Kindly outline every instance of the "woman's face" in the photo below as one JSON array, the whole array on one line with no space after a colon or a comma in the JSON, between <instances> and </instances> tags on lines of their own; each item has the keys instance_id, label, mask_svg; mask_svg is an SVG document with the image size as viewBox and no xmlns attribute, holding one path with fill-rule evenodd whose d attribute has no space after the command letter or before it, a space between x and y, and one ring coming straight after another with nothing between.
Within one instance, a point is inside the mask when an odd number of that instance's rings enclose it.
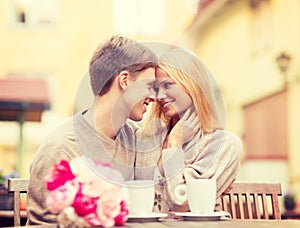
<instances>
[{"instance_id":1,"label":"woman's face","mask_svg":"<svg viewBox=\"0 0 300 228\"><path fill-rule=\"evenodd\" d=\"M157 101L160 106L166 117L172 118L180 116L192 105L192 100L188 94L177 84L168 76L169 75L160 69L158 67L155 72L155 76L156 80L155 84L157 91Z\"/></svg>"}]
</instances>

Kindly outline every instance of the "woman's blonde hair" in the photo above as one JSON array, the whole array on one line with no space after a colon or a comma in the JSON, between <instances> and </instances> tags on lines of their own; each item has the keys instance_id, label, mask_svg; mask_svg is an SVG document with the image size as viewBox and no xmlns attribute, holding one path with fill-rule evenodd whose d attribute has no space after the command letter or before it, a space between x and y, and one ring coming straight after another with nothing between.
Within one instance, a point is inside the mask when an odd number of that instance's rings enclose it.
<instances>
[{"instance_id":1,"label":"woman's blonde hair","mask_svg":"<svg viewBox=\"0 0 300 228\"><path fill-rule=\"evenodd\" d=\"M222 98L213 78L211 74L206 67L195 54L185 49L180 48L176 48L169 51L160 57L157 68L163 71L183 89L185 93L189 95L192 100L200 122L200 130L204 133L212 132L215 129L223 128L221 117L224 113L222 109ZM164 116L164 113L158 103L154 102L151 107L150 111L145 121L145 126L149 131L152 120L157 118L161 119L168 124L169 119ZM222 113L219 113L220 107L217 106L221 106Z\"/></svg>"}]
</instances>

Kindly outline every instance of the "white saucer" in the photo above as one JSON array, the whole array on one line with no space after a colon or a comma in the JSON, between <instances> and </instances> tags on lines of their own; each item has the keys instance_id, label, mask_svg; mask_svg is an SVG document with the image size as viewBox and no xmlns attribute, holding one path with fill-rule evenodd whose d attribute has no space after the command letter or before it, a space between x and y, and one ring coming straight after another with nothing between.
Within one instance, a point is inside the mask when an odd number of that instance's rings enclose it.
<instances>
[{"instance_id":1,"label":"white saucer","mask_svg":"<svg viewBox=\"0 0 300 228\"><path fill-rule=\"evenodd\" d=\"M167 217L169 215L166 213L152 213L148 215L132 215L134 214L130 215L130 214L126 217L128 217L128 222L145 222L158 221L159 219Z\"/></svg>"},{"instance_id":2,"label":"white saucer","mask_svg":"<svg viewBox=\"0 0 300 228\"><path fill-rule=\"evenodd\" d=\"M216 221L224 219L230 219L231 217L230 213L223 211L218 211L220 212L215 212L208 214L201 214L189 212L175 212L174 215L182 218L187 221Z\"/></svg>"}]
</instances>

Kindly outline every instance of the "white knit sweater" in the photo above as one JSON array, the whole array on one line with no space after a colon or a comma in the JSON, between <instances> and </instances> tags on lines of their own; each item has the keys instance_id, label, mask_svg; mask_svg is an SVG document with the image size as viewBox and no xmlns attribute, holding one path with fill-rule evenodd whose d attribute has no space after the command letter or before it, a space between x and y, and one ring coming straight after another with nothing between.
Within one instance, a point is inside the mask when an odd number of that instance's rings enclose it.
<instances>
[{"instance_id":1,"label":"white knit sweater","mask_svg":"<svg viewBox=\"0 0 300 228\"><path fill-rule=\"evenodd\" d=\"M188 205L187 201L183 201L175 197L174 190L178 185L183 185L190 179L212 178L216 179L217 187L217 197L215 210L219 210L219 201L221 195L229 185L233 182L237 175L240 164L240 160L242 151L242 143L238 136L228 131L222 130L217 130L209 134L206 134L200 137L200 133L196 134L194 138L180 149L163 149L162 166L165 175L160 174L157 164L162 150L162 143L166 134L166 129L160 129L156 134L147 139L140 132L140 138L137 142L138 153L137 154L135 179L153 179L156 181L155 204L154 211L158 212L179 211L189 211Z\"/></svg>"}]
</instances>

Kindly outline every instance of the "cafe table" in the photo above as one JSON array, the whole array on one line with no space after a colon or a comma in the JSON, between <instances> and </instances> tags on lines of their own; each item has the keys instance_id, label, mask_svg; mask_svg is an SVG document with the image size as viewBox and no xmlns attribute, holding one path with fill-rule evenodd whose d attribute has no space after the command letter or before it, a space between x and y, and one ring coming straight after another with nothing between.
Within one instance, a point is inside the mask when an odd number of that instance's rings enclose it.
<instances>
[{"instance_id":1,"label":"cafe table","mask_svg":"<svg viewBox=\"0 0 300 228\"><path fill-rule=\"evenodd\" d=\"M191 228L195 227L200 228L300 228L300 220L228 220L226 221L172 221L145 223L130 223L126 224L126 227L133 227L137 228L142 227L165 228L170 227L174 228L179 227L187 228L191 227Z\"/></svg>"},{"instance_id":2,"label":"cafe table","mask_svg":"<svg viewBox=\"0 0 300 228\"><path fill-rule=\"evenodd\" d=\"M174 228L187 228L191 227L200 228L300 228L300 220L237 220L231 219L233 220L207 221L189 221L169 219L164 219L164 220L148 222L128 222L122 227L135 228L169 228L167 227ZM34 228L57 228L57 225L47 225L27 226Z\"/></svg>"}]
</instances>

